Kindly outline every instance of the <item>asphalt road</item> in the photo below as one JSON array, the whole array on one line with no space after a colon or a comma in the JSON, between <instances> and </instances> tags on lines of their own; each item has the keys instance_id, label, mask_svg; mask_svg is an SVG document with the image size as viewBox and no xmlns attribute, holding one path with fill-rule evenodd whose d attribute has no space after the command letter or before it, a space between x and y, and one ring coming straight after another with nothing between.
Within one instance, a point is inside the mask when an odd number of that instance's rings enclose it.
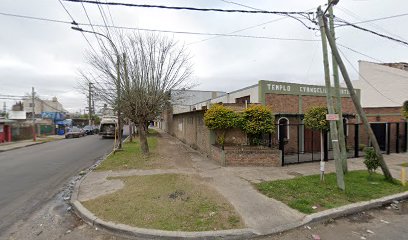
<instances>
[{"instance_id":1,"label":"asphalt road","mask_svg":"<svg viewBox=\"0 0 408 240\"><path fill-rule=\"evenodd\" d=\"M15 222L27 219L31 213L37 210L59 192L63 186L71 176L78 174L78 172L91 166L96 161L112 150L113 139L101 139L101 137L95 135L74 139L66 139L9 151L0 153L0 235Z\"/></svg>"}]
</instances>

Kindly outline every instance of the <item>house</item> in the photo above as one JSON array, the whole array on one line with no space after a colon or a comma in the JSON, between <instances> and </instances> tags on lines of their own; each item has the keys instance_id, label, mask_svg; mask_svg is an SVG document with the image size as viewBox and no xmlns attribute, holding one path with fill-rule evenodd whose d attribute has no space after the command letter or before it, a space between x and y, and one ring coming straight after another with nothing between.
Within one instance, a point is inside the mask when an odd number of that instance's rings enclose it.
<instances>
[{"instance_id":1,"label":"house","mask_svg":"<svg viewBox=\"0 0 408 240\"><path fill-rule=\"evenodd\" d=\"M196 102L191 105L184 107L183 111L174 112L166 120L168 121L166 130L191 146L207 154L212 151L211 145L215 143L215 139L214 134L205 127L203 119L204 113L212 104L222 103L234 109L244 109L251 104L259 104L267 106L271 108L275 117L275 123L277 126L277 131L273 134L264 138L274 146L278 146L280 140L286 139L287 143L282 150L285 155L292 155L291 159L287 158L287 162L313 161L319 159L320 139L320 133L304 127L303 120L304 113L314 106L327 106L326 94L327 90L325 86L272 81L264 80L260 80L258 83L244 88L201 101ZM346 88L341 88L340 93L341 93L342 105L344 116L344 122L354 124L357 120L356 115L356 111L352 102L349 92ZM239 131L236 131L225 140L238 145L245 145L247 140L246 135L242 135ZM354 142L356 131L346 128L349 144L355 146ZM327 149L331 149L331 141L328 135L325 140ZM303 160L300 159L301 153L308 158ZM356 89L357 96L360 96L360 90Z\"/></svg>"},{"instance_id":2,"label":"house","mask_svg":"<svg viewBox=\"0 0 408 240\"><path fill-rule=\"evenodd\" d=\"M34 101L34 113L36 117L41 117L41 114L44 112L65 113L67 113L67 112L63 107L56 97L53 97L52 100L43 100L39 98L35 98ZM31 99L25 99L23 102L23 110L27 112L28 118L32 118L31 117L33 113L33 104Z\"/></svg>"}]
</instances>

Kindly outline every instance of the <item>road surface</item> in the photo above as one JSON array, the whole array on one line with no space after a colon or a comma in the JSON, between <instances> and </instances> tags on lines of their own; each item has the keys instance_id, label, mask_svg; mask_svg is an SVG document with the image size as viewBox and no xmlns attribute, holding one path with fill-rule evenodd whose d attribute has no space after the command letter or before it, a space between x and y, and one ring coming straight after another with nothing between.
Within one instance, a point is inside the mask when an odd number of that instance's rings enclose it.
<instances>
[{"instance_id":1,"label":"road surface","mask_svg":"<svg viewBox=\"0 0 408 240\"><path fill-rule=\"evenodd\" d=\"M110 151L113 143L112 139L102 139L96 135L79 138L61 140L0 153L0 235L15 222L27 219L29 215L40 208L58 193L71 176L78 174L78 172L90 166L96 161Z\"/></svg>"}]
</instances>

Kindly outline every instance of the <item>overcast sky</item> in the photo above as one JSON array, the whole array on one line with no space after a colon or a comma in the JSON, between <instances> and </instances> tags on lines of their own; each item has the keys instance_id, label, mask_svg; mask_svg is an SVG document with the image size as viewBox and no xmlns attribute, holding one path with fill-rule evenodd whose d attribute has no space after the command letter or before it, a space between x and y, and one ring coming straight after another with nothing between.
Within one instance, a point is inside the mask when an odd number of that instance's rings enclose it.
<instances>
[{"instance_id":1,"label":"overcast sky","mask_svg":"<svg viewBox=\"0 0 408 240\"><path fill-rule=\"evenodd\" d=\"M67 110L74 112L85 107L86 99L76 88L79 79L78 70L87 68L86 53L91 48L79 32L71 30L69 24L44 22L0 15L0 89L0 94L23 95L31 91L31 87L35 87L37 94L44 99L50 99L55 95ZM206 90L231 91L254 84L259 80L267 80L319 84L324 84L321 45L319 41L291 41L228 37L218 37L163 33L178 40L180 44L185 44L193 57L194 71L193 79L198 85L195 89ZM109 24L120 26L166 30L212 33L229 33L257 25L261 25L235 33L244 35L315 40L321 40L318 31L308 29L292 18L269 14L222 13L138 8L118 6L102 7ZM336 33L339 43L384 62L392 62L407 61L408 47L350 27L338 27ZM357 22L400 14L408 13L408 3L404 0L342 0L335 8L335 15L350 22ZM0 0L0 12L69 21L70 17L64 10L58 0ZM318 5L327 3L319 0L234 0L233 2L259 9L274 11L314 11ZM118 2L128 2L159 5L251 10L246 7L234 4L230 1L214 0L174 0L170 1L148 0L111 0ZM358 25L401 39L408 40L407 16L367 23ZM89 23L81 4L62 1L75 20L80 23ZM84 4L93 24L103 24L101 13L96 5ZM344 48L343 52L357 69L359 60L373 60ZM88 34L87 38L97 51L99 46L94 36ZM358 75L348 64L349 72L353 79L358 79ZM9 109L14 101L0 99L0 102L6 101ZM89 26L82 27L91 30Z\"/></svg>"}]
</instances>

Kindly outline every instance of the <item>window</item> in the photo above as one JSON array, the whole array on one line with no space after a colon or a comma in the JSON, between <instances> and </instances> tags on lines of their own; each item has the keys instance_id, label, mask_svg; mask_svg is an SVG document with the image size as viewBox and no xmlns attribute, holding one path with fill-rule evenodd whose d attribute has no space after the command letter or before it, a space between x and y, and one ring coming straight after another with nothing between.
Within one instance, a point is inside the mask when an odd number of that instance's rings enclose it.
<instances>
[{"instance_id":1,"label":"window","mask_svg":"<svg viewBox=\"0 0 408 240\"><path fill-rule=\"evenodd\" d=\"M235 99L235 103L246 103L244 102L250 103L250 96L248 95L249 96L245 96L238 98Z\"/></svg>"},{"instance_id":2,"label":"window","mask_svg":"<svg viewBox=\"0 0 408 240\"><path fill-rule=\"evenodd\" d=\"M288 118L284 117L283 117L278 120L278 139L285 139L283 138L289 139L289 122Z\"/></svg>"}]
</instances>

